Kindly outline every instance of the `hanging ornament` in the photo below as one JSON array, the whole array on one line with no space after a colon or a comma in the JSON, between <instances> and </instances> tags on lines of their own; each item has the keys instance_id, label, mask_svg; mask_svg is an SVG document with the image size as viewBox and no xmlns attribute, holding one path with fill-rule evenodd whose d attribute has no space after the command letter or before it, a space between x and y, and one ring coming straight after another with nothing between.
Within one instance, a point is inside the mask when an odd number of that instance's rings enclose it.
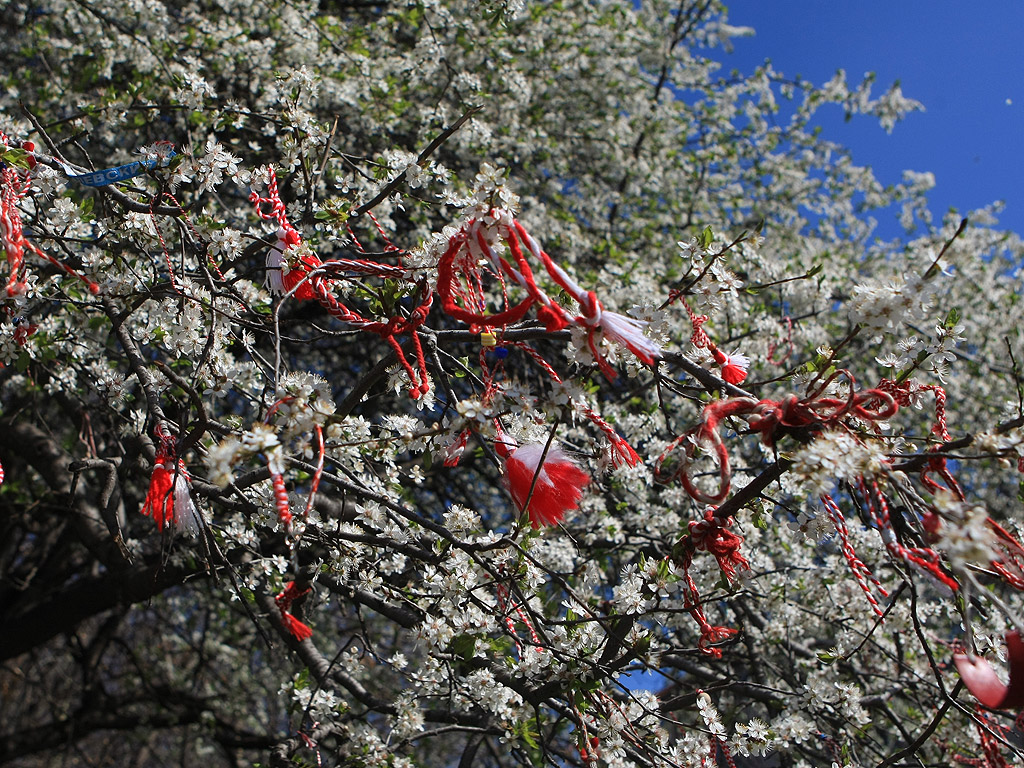
<instances>
[{"instance_id":1,"label":"hanging ornament","mask_svg":"<svg viewBox=\"0 0 1024 768\"><path fill-rule=\"evenodd\" d=\"M691 342L695 347L706 349L710 352L715 361L722 369L721 376L723 380L732 385L737 386L745 380L750 366L750 359L738 351L731 354L723 353L701 327L710 319L707 315L697 315L688 304L684 298L680 300L690 319L693 329Z\"/></svg>"},{"instance_id":2,"label":"hanging ornament","mask_svg":"<svg viewBox=\"0 0 1024 768\"><path fill-rule=\"evenodd\" d=\"M201 516L190 496L190 477L182 460L175 461L173 439L161 423L157 427L155 431L160 443L156 456L147 496L141 512L145 515L153 517L159 531L163 531L165 525L170 525L192 537L197 537L202 527Z\"/></svg>"},{"instance_id":3,"label":"hanging ornament","mask_svg":"<svg viewBox=\"0 0 1024 768\"><path fill-rule=\"evenodd\" d=\"M68 274L82 281L93 295L100 293L99 285L40 249L25 237L23 224L18 206L21 199L28 193L31 186L31 178L29 172L20 173L16 168L0 163L0 247L5 253L9 271L7 286L7 296L12 297L24 294L28 289L28 270L24 263L26 251L31 253L61 269ZM11 143L5 134L0 133L0 151L6 150ZM23 142L20 146L30 153L34 148L31 142ZM35 158L30 154L30 166L35 167Z\"/></svg>"},{"instance_id":4,"label":"hanging ornament","mask_svg":"<svg viewBox=\"0 0 1024 768\"><path fill-rule=\"evenodd\" d=\"M576 508L590 479L589 475L559 446L552 444L544 455L545 445L538 443L528 443L518 447L510 437L499 431L499 438L495 445L496 451L505 458L506 467L504 482L514 502L521 512L527 512L533 529L560 523L568 512Z\"/></svg>"},{"instance_id":5,"label":"hanging ornament","mask_svg":"<svg viewBox=\"0 0 1024 768\"><path fill-rule=\"evenodd\" d=\"M533 305L538 304L537 317L549 332L556 332L574 324L586 330L588 346L603 375L614 380L616 373L598 348L598 332L611 343L627 347L643 364L652 365L661 355L660 346L643 334L646 322L605 310L595 293L584 289L542 249L538 243L508 211L495 209L484 219L473 219L451 238L447 249L439 261L437 289L444 311L452 317L484 330L508 326L523 319ZM539 287L523 247L533 258L543 264L551 279L578 302L581 314L573 316ZM505 308L493 313L487 311L489 296L483 287L486 276L499 281ZM518 286L524 297L513 304L509 296L510 286ZM499 243L508 249L509 259L500 253Z\"/></svg>"}]
</instances>

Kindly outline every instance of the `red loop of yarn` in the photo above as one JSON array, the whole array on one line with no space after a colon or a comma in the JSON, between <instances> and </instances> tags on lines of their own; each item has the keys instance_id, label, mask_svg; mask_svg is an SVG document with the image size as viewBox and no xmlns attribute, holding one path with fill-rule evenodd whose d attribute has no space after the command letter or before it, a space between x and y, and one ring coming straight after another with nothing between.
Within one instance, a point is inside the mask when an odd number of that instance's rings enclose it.
<instances>
[{"instance_id":1,"label":"red loop of yarn","mask_svg":"<svg viewBox=\"0 0 1024 768\"><path fill-rule=\"evenodd\" d=\"M1000 543L1002 551L1002 557L993 560L990 565L1007 583L1019 590L1024 590L1024 548L1018 540L1003 527L989 516L986 521L988 526L995 534Z\"/></svg>"},{"instance_id":2,"label":"red loop of yarn","mask_svg":"<svg viewBox=\"0 0 1024 768\"><path fill-rule=\"evenodd\" d=\"M485 237L479 221L473 220L452 238L438 265L437 291L445 313L458 320L481 327L501 327L520 321L537 300L536 294L528 290L527 296L516 304L496 313L485 313L485 304L477 260L471 242L492 260L492 267L497 267L499 279L502 272L519 282L521 276L529 285L533 279L532 271L523 256L518 242L507 227L498 230L507 244L518 269L518 273L505 258L497 256ZM560 318L549 310L543 319L549 330L554 330Z\"/></svg>"},{"instance_id":3,"label":"red loop of yarn","mask_svg":"<svg viewBox=\"0 0 1024 768\"><path fill-rule=\"evenodd\" d=\"M433 292L423 283L420 304L410 312L408 317L395 316L386 321L370 321L341 303L331 292L330 282L322 272L328 268L351 268L360 273L387 276L395 273L398 268L357 260L345 260L327 264L314 254L305 254L289 263L287 255L302 241L296 229L287 221L285 207L280 195L275 170L270 166L267 197L252 192L249 199L256 207L257 216L265 220L275 219L279 226L277 243L268 254L268 269L281 269L279 288L301 300L316 300L333 316L362 330L378 334L388 342L411 381L410 396L415 399L429 391L429 380L421 341L416 331L426 321L433 299ZM413 367L394 336L410 333L417 366ZM264 204L271 205L268 213L262 210Z\"/></svg>"},{"instance_id":4,"label":"red loop of yarn","mask_svg":"<svg viewBox=\"0 0 1024 768\"><path fill-rule=\"evenodd\" d=\"M774 446L779 428L824 428L837 426L847 415L871 422L888 418L896 413L898 406L895 398L883 389L856 390L854 377L846 371L836 371L811 395L801 399L793 393L778 401L745 397L719 399L705 405L700 423L681 435L668 445L655 462L655 481L664 483L674 478L679 480L688 494L697 501L709 504L720 504L728 495L731 485L731 471L728 452L718 431L720 420L732 416L740 416L746 419L751 429L760 433L762 442L768 446ZM689 469L698 446L708 444L717 457L719 467L719 487L716 493L707 493L697 488L690 476ZM850 379L850 393L846 399L821 395L826 387L841 374ZM680 446L684 446L682 460L673 472L664 472L663 465Z\"/></svg>"},{"instance_id":5,"label":"red loop of yarn","mask_svg":"<svg viewBox=\"0 0 1024 768\"><path fill-rule=\"evenodd\" d=\"M874 612L878 617L883 617L884 613L868 582L870 581L881 596L888 597L888 593L866 564L857 556L850 540L848 527L844 515L830 495L825 494L821 498L839 537L843 554L848 563L852 574L864 593Z\"/></svg>"},{"instance_id":6,"label":"red loop of yarn","mask_svg":"<svg viewBox=\"0 0 1024 768\"><path fill-rule=\"evenodd\" d=\"M751 398L732 398L712 401L705 406L700 424L680 436L669 445L656 460L654 476L656 481L664 483L674 477L679 480L690 497L705 504L718 504L726 498L731 486L731 471L728 452L718 432L718 425L722 418L750 413L759 403ZM708 442L717 456L719 467L719 490L712 494L705 493L695 486L689 474L689 468L698 446ZM663 465L680 445L684 446L684 454L677 469L670 473L663 472Z\"/></svg>"},{"instance_id":7,"label":"red loop of yarn","mask_svg":"<svg viewBox=\"0 0 1024 768\"><path fill-rule=\"evenodd\" d=\"M967 688L981 704L992 709L1019 709L1024 707L1024 644L1018 632L1014 631L1006 634L1007 651L1010 669L1008 683L1002 683L995 671L987 660L964 653L954 654L954 662Z\"/></svg>"},{"instance_id":8,"label":"red loop of yarn","mask_svg":"<svg viewBox=\"0 0 1024 768\"><path fill-rule=\"evenodd\" d=\"M617 374L599 350L595 333L600 332L609 340L626 347L644 363L650 365L661 353L657 344L642 335L644 323L604 309L593 291L584 291L540 246L521 224L504 211L491 211L494 221L492 239L499 239L508 247L511 261L497 254L484 230L484 224L479 218L468 222L450 241L439 262L437 290L444 311L452 317L477 327L502 327L521 320L533 305L539 304L538 316L549 332L560 330L574 322L586 329L588 346L601 371L611 380ZM582 313L574 318L539 287L531 267L523 252L524 246L534 258L542 263L553 281L579 303ZM486 268L501 282L506 308L494 313L487 313L480 266L480 255L485 257ZM509 307L505 278L515 282L526 295L519 302Z\"/></svg>"}]
</instances>

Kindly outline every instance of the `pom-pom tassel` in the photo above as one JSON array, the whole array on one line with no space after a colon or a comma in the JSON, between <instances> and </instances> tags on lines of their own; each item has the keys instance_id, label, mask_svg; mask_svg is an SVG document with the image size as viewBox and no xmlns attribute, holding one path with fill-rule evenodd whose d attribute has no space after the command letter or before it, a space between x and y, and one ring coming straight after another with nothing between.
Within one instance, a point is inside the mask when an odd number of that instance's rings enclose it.
<instances>
[{"instance_id":1,"label":"pom-pom tassel","mask_svg":"<svg viewBox=\"0 0 1024 768\"><path fill-rule=\"evenodd\" d=\"M655 342L644 335L643 330L647 322L628 317L615 312L603 311L601 315L600 327L606 338L611 341L626 347L645 364L652 365L662 354L660 346Z\"/></svg>"},{"instance_id":2,"label":"pom-pom tassel","mask_svg":"<svg viewBox=\"0 0 1024 768\"><path fill-rule=\"evenodd\" d=\"M712 346L711 351L715 361L722 367L722 377L726 382L735 386L741 384L746 378L750 364L749 358L738 352L728 355L722 352L716 347Z\"/></svg>"},{"instance_id":3,"label":"pom-pom tassel","mask_svg":"<svg viewBox=\"0 0 1024 768\"><path fill-rule=\"evenodd\" d=\"M522 511L528 512L531 525L535 529L545 525L555 525L561 522L567 513L577 507L590 478L569 455L557 446L551 446L541 465L544 448L541 444L531 443L516 448L507 455L506 464L505 484L517 507Z\"/></svg>"}]
</instances>

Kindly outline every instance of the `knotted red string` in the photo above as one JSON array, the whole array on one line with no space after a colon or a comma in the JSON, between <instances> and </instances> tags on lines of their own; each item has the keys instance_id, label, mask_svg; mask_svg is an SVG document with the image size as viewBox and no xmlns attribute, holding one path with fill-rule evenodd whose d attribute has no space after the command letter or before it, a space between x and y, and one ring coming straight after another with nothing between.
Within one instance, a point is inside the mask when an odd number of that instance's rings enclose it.
<instances>
[{"instance_id":1,"label":"knotted red string","mask_svg":"<svg viewBox=\"0 0 1024 768\"><path fill-rule=\"evenodd\" d=\"M301 236L287 220L285 206L280 196L275 170L270 167L267 196L263 197L254 191L250 195L250 200L256 207L257 216L265 220L276 220L278 224L278 240L269 253L267 263L269 281L278 291L291 293L297 300L316 300L332 316L361 330L377 334L388 343L412 383L408 394L415 399L427 393L430 389L424 351L417 331L426 320L432 306L433 294L424 281L419 287L419 304L405 317L397 315L385 321L369 320L340 302L332 292L332 285L327 276L340 270L381 277L404 277L406 273L401 268L369 261L347 259L324 262L313 253L298 254ZM415 367L410 362L396 336L406 333L410 334ZM398 250L384 237L391 250ZM263 210L264 205L270 205L268 212Z\"/></svg>"},{"instance_id":2,"label":"knotted red string","mask_svg":"<svg viewBox=\"0 0 1024 768\"><path fill-rule=\"evenodd\" d=\"M813 392L804 398L791 394L778 401L745 397L719 399L705 405L700 423L681 435L666 447L655 463L655 480L664 483L675 477L692 498L703 503L718 504L727 497L731 484L731 471L728 452L718 431L721 420L734 415L746 419L750 428L760 433L763 444L773 448L780 429L833 428L850 416L869 422L885 420L894 415L898 406L893 396L882 389L856 390L854 377L846 370L835 372ZM694 485L689 470L699 445L710 445L719 465L719 486L716 493L705 493ZM822 395L826 388L840 375L850 380L850 392L846 399ZM663 471L664 464L680 446L684 446L682 460L672 472Z\"/></svg>"},{"instance_id":3,"label":"knotted red string","mask_svg":"<svg viewBox=\"0 0 1024 768\"><path fill-rule=\"evenodd\" d=\"M722 378L729 384L738 385L745 380L751 361L745 356L738 352L728 355L720 350L701 327L710 319L707 315L697 315L685 300L681 298L682 294L674 291L670 294L667 305L679 299L689 317L693 330L691 337L691 342L695 347L706 349L711 353L715 361L722 368Z\"/></svg>"},{"instance_id":4,"label":"knotted red string","mask_svg":"<svg viewBox=\"0 0 1024 768\"><path fill-rule=\"evenodd\" d=\"M733 521L731 517L724 520L716 516L714 507L710 507L705 511L704 520L688 522L690 544L698 551L706 551L715 557L721 570L730 581L735 579L737 569L749 570L749 563L739 551L744 538L728 529Z\"/></svg>"},{"instance_id":5,"label":"knotted red string","mask_svg":"<svg viewBox=\"0 0 1024 768\"><path fill-rule=\"evenodd\" d=\"M643 335L644 322L605 310L594 292L585 290L543 250L535 239L507 211L491 210L487 220L475 219L467 223L450 241L439 262L437 291L444 311L452 317L470 324L474 329L503 327L521 320L535 304L539 305L538 316L549 332L560 330L574 323L586 330L588 347L603 374L611 380L617 375L598 347L595 334L599 331L610 341L626 347L644 363L650 365L661 355L660 347ZM581 314L573 317L539 287L531 267L524 254L524 248L535 259L542 263L552 280L578 302ZM487 298L483 285L483 272L499 281L505 308L495 312L487 312ZM518 286L525 295L515 304L510 304L507 279ZM494 245L500 240L507 247L510 259L498 253Z\"/></svg>"},{"instance_id":6,"label":"knotted red string","mask_svg":"<svg viewBox=\"0 0 1024 768\"><path fill-rule=\"evenodd\" d=\"M737 634L738 630L723 626L715 626L708 621L699 592L690 572L694 553L698 551L707 551L715 557L722 572L729 581L735 580L737 569L749 570L749 563L739 551L744 538L729 530L733 518L723 519L715 516L715 507L708 507L701 521L691 521L688 526L688 532L681 537L674 547L671 556L683 573L682 581L686 595L685 608L699 625L700 633L698 648L707 655L720 659L722 650L714 646Z\"/></svg>"}]
</instances>

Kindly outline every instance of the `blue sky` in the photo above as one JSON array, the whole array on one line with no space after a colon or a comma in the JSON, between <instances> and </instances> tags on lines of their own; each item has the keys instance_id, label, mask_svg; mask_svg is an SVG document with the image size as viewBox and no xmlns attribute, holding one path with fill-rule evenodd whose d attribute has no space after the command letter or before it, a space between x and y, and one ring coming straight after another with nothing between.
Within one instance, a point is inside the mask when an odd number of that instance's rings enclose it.
<instances>
[{"instance_id":1,"label":"blue sky","mask_svg":"<svg viewBox=\"0 0 1024 768\"><path fill-rule=\"evenodd\" d=\"M826 137L850 148L856 163L870 166L883 183L899 182L903 169L934 172L937 184L930 197L937 218L952 206L962 213L1000 199L1006 203L1000 225L1024 234L1024 0L991 0L976 4L943 0L733 0L728 3L730 24L754 27L756 37L736 39L734 52L725 56L724 66L747 74L766 59L787 76L799 75L818 84L828 81L839 67L846 70L849 83L856 83L867 70L878 74L873 95L879 95L898 79L905 95L923 103L926 111L911 114L888 135L873 119L861 116L845 124L841 108L829 108L820 121ZM884 236L900 232L894 221L882 222Z\"/></svg>"}]
</instances>

